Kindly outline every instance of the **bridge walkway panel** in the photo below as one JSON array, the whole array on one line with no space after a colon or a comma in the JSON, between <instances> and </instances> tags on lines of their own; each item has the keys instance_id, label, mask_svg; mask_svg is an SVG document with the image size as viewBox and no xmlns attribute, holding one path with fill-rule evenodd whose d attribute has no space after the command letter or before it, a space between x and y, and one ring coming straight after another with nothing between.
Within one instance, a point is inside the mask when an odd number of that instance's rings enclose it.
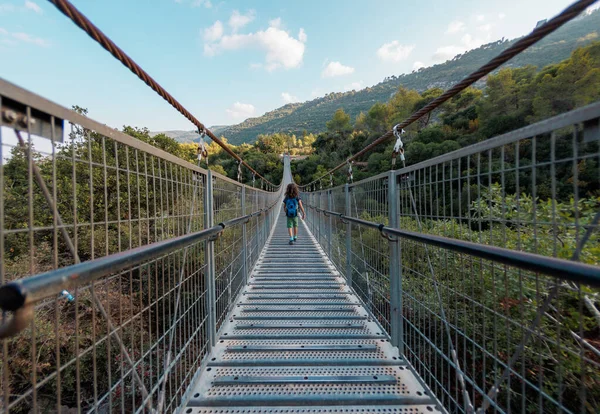
<instances>
[{"instance_id":1,"label":"bridge walkway panel","mask_svg":"<svg viewBox=\"0 0 600 414\"><path fill-rule=\"evenodd\" d=\"M217 342L184 410L187 414L226 413L432 413L443 411L422 381L398 354L398 349L391 345L386 334L366 310L324 253L302 222L297 242L289 246L284 216L280 215L276 226L249 278L249 282L232 310L228 321L221 330Z\"/></svg>"}]
</instances>

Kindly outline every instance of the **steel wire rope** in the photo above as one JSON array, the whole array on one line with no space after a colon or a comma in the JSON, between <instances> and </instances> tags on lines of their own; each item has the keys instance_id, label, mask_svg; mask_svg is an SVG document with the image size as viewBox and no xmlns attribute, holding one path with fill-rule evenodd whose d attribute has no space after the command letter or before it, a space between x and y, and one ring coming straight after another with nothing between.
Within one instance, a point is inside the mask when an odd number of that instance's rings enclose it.
<instances>
[{"instance_id":1,"label":"steel wire rope","mask_svg":"<svg viewBox=\"0 0 600 414\"><path fill-rule=\"evenodd\" d=\"M239 156L195 117L191 113L144 70L73 5L67 0L47 0L51 3L62 13L70 19L132 72L198 128L199 133L204 132L231 156L255 174L275 188L276 186L257 172L246 162Z\"/></svg>"},{"instance_id":2,"label":"steel wire rope","mask_svg":"<svg viewBox=\"0 0 600 414\"><path fill-rule=\"evenodd\" d=\"M407 118L395 126L400 129L407 127L422 117L428 114L459 93L493 71L543 38L556 30L577 16L598 0L578 0L549 21L533 30L530 34L522 38L478 69L453 86L441 95ZM390 130L355 154L329 171L327 173L304 186L305 188L318 181L327 175L336 171L365 154L394 136L394 131Z\"/></svg>"}]
</instances>

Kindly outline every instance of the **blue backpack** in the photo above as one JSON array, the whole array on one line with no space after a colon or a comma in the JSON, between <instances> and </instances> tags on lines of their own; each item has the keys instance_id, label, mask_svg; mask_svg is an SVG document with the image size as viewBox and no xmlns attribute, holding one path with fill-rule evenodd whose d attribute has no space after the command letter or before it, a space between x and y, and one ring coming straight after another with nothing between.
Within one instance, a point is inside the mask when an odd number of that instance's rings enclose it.
<instances>
[{"instance_id":1,"label":"blue backpack","mask_svg":"<svg viewBox=\"0 0 600 414\"><path fill-rule=\"evenodd\" d=\"M286 209L286 213L287 217L296 217L297 215L298 203L298 199L296 198L288 198L285 203Z\"/></svg>"}]
</instances>

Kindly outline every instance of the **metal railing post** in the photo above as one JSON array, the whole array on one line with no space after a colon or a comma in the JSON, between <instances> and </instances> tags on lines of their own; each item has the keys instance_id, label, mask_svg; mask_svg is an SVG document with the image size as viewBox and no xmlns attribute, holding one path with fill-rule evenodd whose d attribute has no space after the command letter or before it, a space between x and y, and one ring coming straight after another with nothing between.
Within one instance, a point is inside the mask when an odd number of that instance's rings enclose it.
<instances>
[{"instance_id":1,"label":"metal railing post","mask_svg":"<svg viewBox=\"0 0 600 414\"><path fill-rule=\"evenodd\" d=\"M314 235L314 218L315 212L313 208L311 211L311 215L309 219L309 228ZM308 195L309 200L309 204L313 207L314 207L314 198L311 192Z\"/></svg>"},{"instance_id":2,"label":"metal railing post","mask_svg":"<svg viewBox=\"0 0 600 414\"><path fill-rule=\"evenodd\" d=\"M261 217L260 215L256 217L256 225L254 230L255 236L254 234L255 246L254 251L257 258L260 253L260 247L259 249L260 243L259 239L260 237L260 223ZM257 211L260 208L259 203L259 197L258 199L259 192L257 189L255 192L254 202L254 206L253 211Z\"/></svg>"},{"instance_id":3,"label":"metal railing post","mask_svg":"<svg viewBox=\"0 0 600 414\"><path fill-rule=\"evenodd\" d=\"M216 319L215 286L215 269L214 246L214 240L207 240L205 248L205 262L207 266L205 274L205 285L207 288L207 300L208 328L209 344L212 349L216 344ZM208 170L206 178L205 209L205 227L208 228L212 227L214 222L213 199L213 187L212 172Z\"/></svg>"},{"instance_id":4,"label":"metal railing post","mask_svg":"<svg viewBox=\"0 0 600 414\"><path fill-rule=\"evenodd\" d=\"M315 207L313 210L312 229L311 228L313 235L317 236L316 228L317 230L316 224L317 226L318 214L316 210L317 203L316 205L316 194L313 192L311 195L312 206Z\"/></svg>"},{"instance_id":5,"label":"metal railing post","mask_svg":"<svg viewBox=\"0 0 600 414\"><path fill-rule=\"evenodd\" d=\"M312 233L313 229L314 215L314 211L311 207L310 211L310 215L306 214L308 215L308 223L309 229ZM307 196L308 201L307 205L313 206L312 197L313 196L309 193L308 192L306 198ZM306 211L308 212L309 210L307 207Z\"/></svg>"},{"instance_id":6,"label":"metal railing post","mask_svg":"<svg viewBox=\"0 0 600 414\"><path fill-rule=\"evenodd\" d=\"M248 282L248 268L247 270L248 262L247 234L247 226L245 221L242 226L242 256L243 260L242 269L242 277L246 285ZM241 192L241 208L242 216L246 215L246 187L242 185Z\"/></svg>"},{"instance_id":7,"label":"metal railing post","mask_svg":"<svg viewBox=\"0 0 600 414\"><path fill-rule=\"evenodd\" d=\"M262 231L263 231L263 237L261 245L262 248L266 243L267 237L268 213L269 212L265 212L264 215ZM262 208L266 207L266 194L264 197L263 203L264 207Z\"/></svg>"},{"instance_id":8,"label":"metal railing post","mask_svg":"<svg viewBox=\"0 0 600 414\"><path fill-rule=\"evenodd\" d=\"M331 260L332 238L332 217L333 216L329 215L329 219L327 232L328 244L328 256ZM328 208L326 208L330 211L333 211L332 204L332 190L328 190L327 192L328 196Z\"/></svg>"},{"instance_id":9,"label":"metal railing post","mask_svg":"<svg viewBox=\"0 0 600 414\"><path fill-rule=\"evenodd\" d=\"M401 258L400 243L397 239L389 241L390 257L389 263L390 289L390 319L391 341L392 345L397 346L402 357L404 355L403 342L402 300L402 279ZM397 229L399 224L398 219L399 214L398 207L398 189L396 179L396 175L394 171L390 171L388 177L389 226Z\"/></svg>"},{"instance_id":10,"label":"metal railing post","mask_svg":"<svg viewBox=\"0 0 600 414\"><path fill-rule=\"evenodd\" d=\"M265 233L264 242L266 245L266 242L268 238L270 227L270 212L267 211L265 214ZM266 202L265 204L267 204Z\"/></svg>"},{"instance_id":11,"label":"metal railing post","mask_svg":"<svg viewBox=\"0 0 600 414\"><path fill-rule=\"evenodd\" d=\"M351 222L348 221L346 225L346 235L345 239L346 249L346 279L348 287L352 288L352 278L353 274L352 269L352 241L351 236L352 226ZM345 184L345 215L350 217L351 213L350 188L349 184Z\"/></svg>"},{"instance_id":12,"label":"metal railing post","mask_svg":"<svg viewBox=\"0 0 600 414\"><path fill-rule=\"evenodd\" d=\"M314 208L314 214L312 226L312 232L313 234L317 239L318 242L317 233L318 213L316 209L318 207L317 204L317 200L316 193L311 193L312 200L312 204Z\"/></svg>"},{"instance_id":13,"label":"metal railing post","mask_svg":"<svg viewBox=\"0 0 600 414\"><path fill-rule=\"evenodd\" d=\"M320 246L321 245L322 247L321 238L321 212L318 212L318 216L317 231L317 240ZM318 196L318 206L316 206L320 209L322 208L321 201L321 194L319 191Z\"/></svg>"}]
</instances>

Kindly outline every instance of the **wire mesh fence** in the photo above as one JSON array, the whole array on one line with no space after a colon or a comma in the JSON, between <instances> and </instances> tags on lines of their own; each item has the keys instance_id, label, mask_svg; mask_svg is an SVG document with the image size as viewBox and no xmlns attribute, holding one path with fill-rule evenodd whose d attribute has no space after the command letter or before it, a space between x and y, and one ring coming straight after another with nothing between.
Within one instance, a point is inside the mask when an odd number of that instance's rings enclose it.
<instances>
[{"instance_id":1,"label":"wire mesh fence","mask_svg":"<svg viewBox=\"0 0 600 414\"><path fill-rule=\"evenodd\" d=\"M598 266L600 262L598 226L600 221L600 104L594 104L517 131L412 166L328 191L347 191L348 208L333 229L332 250L345 249L351 258L347 265L334 261L379 323L391 336L400 335L396 344L449 412L493 411L498 412L597 412L600 408L600 302L597 277L577 281L566 273L557 278L530 267L526 268L484 258L470 250L457 251L401 236L387 240L380 224L416 234L442 236L447 241L465 241L502 248L504 253L525 252L542 264L546 257ZM317 217L309 218L313 230L328 233L325 208L315 205L319 192L304 194ZM394 296L394 272L398 272L399 294ZM393 321L396 304L402 313L398 325ZM343 224L344 216L365 221ZM326 238L318 239L327 252ZM395 248L399 259L392 258Z\"/></svg>"},{"instance_id":2,"label":"wire mesh fence","mask_svg":"<svg viewBox=\"0 0 600 414\"><path fill-rule=\"evenodd\" d=\"M173 411L178 407L212 345L215 334L244 282L244 273L254 264L264 243L278 192L267 192L248 187L188 163L145 142L139 141L4 82L0 89L0 187L0 274L1 334L7 338L1 341L0 411L13 413L46 412L136 412ZM6 327L23 320L27 323L21 333L11 336ZM190 236L173 249L166 244ZM220 223L235 223L224 228L213 226ZM233 220L251 214L245 221Z\"/></svg>"},{"instance_id":3,"label":"wire mesh fence","mask_svg":"<svg viewBox=\"0 0 600 414\"><path fill-rule=\"evenodd\" d=\"M351 284L355 291L376 319L389 334L390 330L389 252L387 240L381 237L379 231L354 225L348 225L325 212L330 211L372 221L388 223L388 194L387 190L388 176L365 180L349 185L347 191L345 186L340 186L330 189L312 193L304 193L303 196L309 200L308 204L315 213L308 215L309 226L324 250L338 269ZM348 253L347 240L351 248Z\"/></svg>"},{"instance_id":4,"label":"wire mesh fence","mask_svg":"<svg viewBox=\"0 0 600 414\"><path fill-rule=\"evenodd\" d=\"M347 229L345 224L340 221L330 217L328 223L331 227L331 246L328 255L337 268L341 269L341 273L345 276L347 269L347 257L345 245L345 237ZM331 201L331 206L330 210L344 215L346 208L346 200L344 187L331 188L329 197Z\"/></svg>"}]
</instances>

